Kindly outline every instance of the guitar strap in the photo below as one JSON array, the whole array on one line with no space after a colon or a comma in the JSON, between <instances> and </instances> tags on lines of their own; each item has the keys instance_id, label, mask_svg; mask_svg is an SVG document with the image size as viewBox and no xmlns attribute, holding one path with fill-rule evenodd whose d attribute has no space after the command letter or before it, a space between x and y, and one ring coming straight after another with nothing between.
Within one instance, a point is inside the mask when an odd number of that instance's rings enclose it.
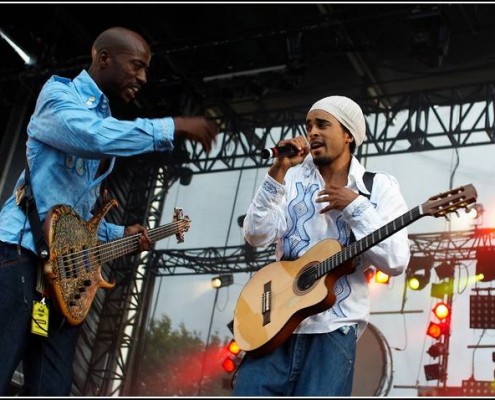
<instances>
[{"instance_id":1,"label":"guitar strap","mask_svg":"<svg viewBox=\"0 0 495 400\"><path fill-rule=\"evenodd\" d=\"M370 198L374 179L375 173L367 171L366 170L363 176L363 181L370 194L368 195L360 191L359 190L359 194L364 196L368 198L369 199Z\"/></svg>"},{"instance_id":2,"label":"guitar strap","mask_svg":"<svg viewBox=\"0 0 495 400\"><path fill-rule=\"evenodd\" d=\"M363 175L363 181L365 186L368 190L370 194L366 194L360 191L359 192L360 195L364 196L370 200L372 189L375 173L373 172L366 171ZM350 244L356 241L355 237L352 231L351 232L349 243Z\"/></svg>"},{"instance_id":3,"label":"guitar strap","mask_svg":"<svg viewBox=\"0 0 495 400\"><path fill-rule=\"evenodd\" d=\"M27 162L26 164L25 173L25 180L24 185L20 188L16 194L16 200L18 204L27 216L29 220L38 257L44 262L49 256L49 248L44 238L42 226L40 219L31 185L30 170ZM44 295L46 291L43 277L42 262L38 263L37 283L36 290Z\"/></svg>"}]
</instances>

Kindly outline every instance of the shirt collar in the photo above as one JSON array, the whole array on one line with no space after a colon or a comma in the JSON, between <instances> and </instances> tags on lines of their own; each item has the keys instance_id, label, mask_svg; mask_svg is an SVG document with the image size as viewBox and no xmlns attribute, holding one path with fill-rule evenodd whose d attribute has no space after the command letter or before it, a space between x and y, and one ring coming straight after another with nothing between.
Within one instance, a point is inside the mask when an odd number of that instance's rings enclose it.
<instances>
[{"instance_id":1,"label":"shirt collar","mask_svg":"<svg viewBox=\"0 0 495 400\"><path fill-rule=\"evenodd\" d=\"M351 163L349 171L348 178L347 186L352 188L356 186L358 190L367 194L369 193L364 184L363 179L363 175L365 171L364 167L354 155L351 155ZM315 165L312 157L309 153L303 162L302 166L305 172L305 176L310 176L314 171L318 171L318 169Z\"/></svg>"},{"instance_id":2,"label":"shirt collar","mask_svg":"<svg viewBox=\"0 0 495 400\"><path fill-rule=\"evenodd\" d=\"M348 178L348 186L353 187L357 187L358 190L367 194L369 194L369 192L366 188L363 181L363 175L365 171L364 167L353 154L352 156L351 163Z\"/></svg>"},{"instance_id":3,"label":"shirt collar","mask_svg":"<svg viewBox=\"0 0 495 400\"><path fill-rule=\"evenodd\" d=\"M84 103L91 109L96 107L102 102L106 102L108 105L108 99L94 81L86 70L82 70L79 75L74 78L73 82Z\"/></svg>"}]
</instances>

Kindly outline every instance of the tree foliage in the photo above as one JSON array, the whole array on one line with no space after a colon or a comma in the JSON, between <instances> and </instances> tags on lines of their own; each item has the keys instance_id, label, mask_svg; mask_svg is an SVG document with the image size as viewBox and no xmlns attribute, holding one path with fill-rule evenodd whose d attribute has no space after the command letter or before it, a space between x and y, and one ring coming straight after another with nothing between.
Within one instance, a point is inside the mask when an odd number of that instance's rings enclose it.
<instances>
[{"instance_id":1,"label":"tree foliage","mask_svg":"<svg viewBox=\"0 0 495 400\"><path fill-rule=\"evenodd\" d=\"M221 364L226 354L224 349L230 338L225 338L222 342L217 333L211 335L208 347L205 352L205 344L196 331L189 332L182 322L177 330L172 329L171 319L165 315L161 319L152 321L146 335L144 350L142 355L137 380L136 395L141 396L231 396L230 383L231 376L224 371Z\"/></svg>"}]
</instances>

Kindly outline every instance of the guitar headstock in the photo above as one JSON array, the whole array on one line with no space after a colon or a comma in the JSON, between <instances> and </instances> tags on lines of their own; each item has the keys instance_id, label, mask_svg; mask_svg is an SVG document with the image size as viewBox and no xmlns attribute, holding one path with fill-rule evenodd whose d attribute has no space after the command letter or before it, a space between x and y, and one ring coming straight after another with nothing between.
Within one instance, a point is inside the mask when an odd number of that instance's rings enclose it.
<instances>
[{"instance_id":1,"label":"guitar headstock","mask_svg":"<svg viewBox=\"0 0 495 400\"><path fill-rule=\"evenodd\" d=\"M179 222L178 227L178 232L176 235L177 243L181 243L184 241L184 237L183 233L188 231L190 227L191 221L189 217L188 216L184 216L182 208L174 208L173 221L175 222Z\"/></svg>"},{"instance_id":2,"label":"guitar headstock","mask_svg":"<svg viewBox=\"0 0 495 400\"><path fill-rule=\"evenodd\" d=\"M477 194L476 190L472 184L468 184L446 192L441 193L435 196L430 197L427 202L422 204L422 210L425 215L431 215L435 217L442 217L461 208L467 208L468 205L475 202L477 198Z\"/></svg>"}]
</instances>

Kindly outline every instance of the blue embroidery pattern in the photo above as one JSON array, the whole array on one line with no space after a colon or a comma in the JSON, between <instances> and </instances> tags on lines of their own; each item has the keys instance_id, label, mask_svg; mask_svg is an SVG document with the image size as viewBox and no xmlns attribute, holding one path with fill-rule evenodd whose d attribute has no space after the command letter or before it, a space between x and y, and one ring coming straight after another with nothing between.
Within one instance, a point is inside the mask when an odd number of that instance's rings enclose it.
<instances>
[{"instance_id":1,"label":"blue embroidery pattern","mask_svg":"<svg viewBox=\"0 0 495 400\"><path fill-rule=\"evenodd\" d=\"M359 206L353 211L352 216L355 217L360 216L365 210L371 206L371 203L369 202L365 202Z\"/></svg>"},{"instance_id":2,"label":"blue embroidery pattern","mask_svg":"<svg viewBox=\"0 0 495 400\"><path fill-rule=\"evenodd\" d=\"M336 300L334 304L330 309L332 313L339 317L344 317L345 315L340 305L350 294L351 290L347 275L344 275L335 282L334 287L334 292L336 296ZM344 246L348 246L351 235L351 230L349 224L344 221L344 220L341 214L336 221L337 228L339 233L338 240Z\"/></svg>"},{"instance_id":3,"label":"blue embroidery pattern","mask_svg":"<svg viewBox=\"0 0 495 400\"><path fill-rule=\"evenodd\" d=\"M338 317L344 317L346 316L342 309L340 305L342 301L343 301L349 296L351 291L349 282L348 281L348 275L344 275L337 280L334 285L334 292L336 296L336 300L334 304L330 309L332 313Z\"/></svg>"},{"instance_id":4,"label":"blue embroidery pattern","mask_svg":"<svg viewBox=\"0 0 495 400\"><path fill-rule=\"evenodd\" d=\"M336 223L339 234L337 239L343 246L347 246L349 244L349 240L351 235L351 230L349 224L347 224L344 220L342 215L341 215L337 217Z\"/></svg>"},{"instance_id":5,"label":"blue embroidery pattern","mask_svg":"<svg viewBox=\"0 0 495 400\"><path fill-rule=\"evenodd\" d=\"M289 228L283 239L283 247L284 259L296 259L300 251L308 246L309 242L309 237L304 228L304 224L315 214L315 207L311 199L316 190L318 190L318 184L313 184L305 188L301 182L297 182L296 185L297 196L288 204L289 222Z\"/></svg>"},{"instance_id":6,"label":"blue embroidery pattern","mask_svg":"<svg viewBox=\"0 0 495 400\"><path fill-rule=\"evenodd\" d=\"M277 193L277 189L274 185L269 182L264 181L262 185L263 190L264 190L271 194L275 194Z\"/></svg>"}]
</instances>

